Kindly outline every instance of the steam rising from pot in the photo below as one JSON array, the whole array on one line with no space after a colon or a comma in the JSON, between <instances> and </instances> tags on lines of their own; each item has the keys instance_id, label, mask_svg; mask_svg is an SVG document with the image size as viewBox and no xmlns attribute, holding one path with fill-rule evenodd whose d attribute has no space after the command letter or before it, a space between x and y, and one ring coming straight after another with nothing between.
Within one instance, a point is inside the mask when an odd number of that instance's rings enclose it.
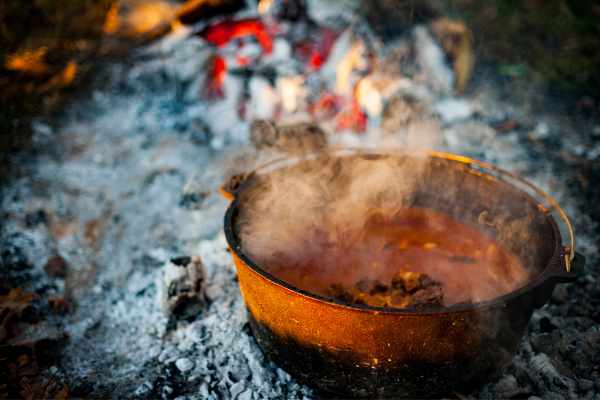
<instances>
[{"instance_id":1,"label":"steam rising from pot","mask_svg":"<svg viewBox=\"0 0 600 400\"><path fill-rule=\"evenodd\" d=\"M300 274L291 279L295 285L324 294L325 284L335 278L350 284L359 280L387 279L390 269L405 270L410 265L378 266L398 260L382 255L382 248L370 238L376 218L382 218L382 226L413 208L427 209L433 203L437 212L466 225L464 229L479 233L487 248L472 247L477 254L455 254L444 257L471 265L473 258L481 257L480 270L488 269L487 277L459 287L466 292L461 301L480 301L489 299L515 289L527 281L528 273L523 266L543 256L520 251L523 241L537 241L536 224L544 223L534 218L535 210L529 203L509 202L492 192L486 194L483 186L474 185L464 194L464 174L450 174L440 179L439 165L433 165L424 148L435 141L430 133L436 129L424 125L424 129L413 129L413 135L406 135L403 150L410 157L382 156L365 154L340 157L333 148L324 144L322 131L315 127L287 128L283 130L269 125L269 140L263 145L261 153L287 151L287 158L301 158L305 161L254 176L240 193L240 212L236 220L236 227L244 252L259 265L282 278L294 276L294 268ZM446 224L443 218L423 213L419 221L425 231L438 232L451 226L457 226L444 234L449 237L460 235L458 225ZM438 275L458 283L468 267L474 270L475 266L455 267L452 273L440 273L439 260L431 267L438 270ZM349 262L343 254L352 254L352 265L341 265ZM258 147L260 136L254 131L253 142ZM474 195L480 200L473 202L463 201ZM427 248L428 244L416 238L419 246ZM498 257L480 254L497 252ZM287 148L277 143L293 143ZM433 253L442 254L444 249L437 249ZM336 261L332 254L341 254ZM463 242L465 250L471 245Z\"/></svg>"}]
</instances>

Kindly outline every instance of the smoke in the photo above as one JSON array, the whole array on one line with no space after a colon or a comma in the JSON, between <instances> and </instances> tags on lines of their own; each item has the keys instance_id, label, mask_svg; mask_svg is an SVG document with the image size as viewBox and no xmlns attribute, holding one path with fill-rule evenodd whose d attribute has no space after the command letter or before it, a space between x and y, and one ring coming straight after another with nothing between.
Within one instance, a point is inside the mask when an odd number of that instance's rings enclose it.
<instances>
[{"instance_id":1,"label":"smoke","mask_svg":"<svg viewBox=\"0 0 600 400\"><path fill-rule=\"evenodd\" d=\"M333 242L343 241L337 235L342 232L351 232L358 235L369 216L369 212L376 209L397 210L409 206L415 184L419 181L422 169L426 167L425 159L401 163L393 158L374 160L369 157L346 160L327 155L326 158L297 168L290 168L272 173L255 188L244 194L243 200L246 205L238 220L239 231L244 248L251 256L261 260L267 260L281 253L294 253L297 246L302 247L307 234L327 226L327 240Z\"/></svg>"},{"instance_id":2,"label":"smoke","mask_svg":"<svg viewBox=\"0 0 600 400\"><path fill-rule=\"evenodd\" d=\"M478 255L461 253L446 255L444 259L464 260L467 265L471 257L481 257L485 274L471 266L438 265L439 259L431 258L431 265L419 260L419 272L437 274L449 290L465 292L455 296L462 301L479 301L493 298L522 286L528 280L528 273L522 265L539 265L550 251L548 246L539 246L548 227L540 219L534 206L510 192L502 194L487 186L486 180L460 171L449 172L430 158L426 150L437 144L439 130L434 122L419 121L408 126L400 143L384 136L368 139L370 143L385 143L388 155L365 153L341 155L337 146L328 146L320 138L324 133L318 128L303 126L301 130L267 125L268 140L262 142L258 133L254 132L253 141L258 149L257 158L264 162L265 154L277 154L291 160L289 164L260 173L238 194L240 207L235 227L244 252L259 265L278 277L306 290L324 294L333 282L351 286L362 279L389 280L393 271L415 267L403 265L392 265L396 259L386 249L390 238L373 234L373 228L412 209L432 209L432 214L419 214L420 228L425 232L440 232L458 222L465 225L464 232L448 231L443 234L466 248L476 235L468 232L479 232L486 247ZM524 250L524 242L529 244L536 251ZM417 240L420 246L428 246L424 238ZM401 149L400 156L390 149ZM448 248L460 248L449 242ZM294 143L287 148L280 143ZM454 219L452 223L445 222L445 218Z\"/></svg>"}]
</instances>

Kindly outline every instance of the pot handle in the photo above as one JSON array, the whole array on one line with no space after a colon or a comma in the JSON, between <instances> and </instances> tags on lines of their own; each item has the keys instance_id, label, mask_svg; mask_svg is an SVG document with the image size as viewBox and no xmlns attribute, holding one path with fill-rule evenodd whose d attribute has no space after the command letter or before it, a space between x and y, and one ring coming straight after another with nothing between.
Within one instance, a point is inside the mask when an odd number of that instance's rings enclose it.
<instances>
[{"instance_id":1,"label":"pot handle","mask_svg":"<svg viewBox=\"0 0 600 400\"><path fill-rule=\"evenodd\" d=\"M565 251L564 258L565 261L557 263L557 267L550 271L549 278L558 283L567 283L574 282L583 273L585 264L585 257L576 251L572 260L569 259L568 251ZM568 271L565 264L570 262L570 268Z\"/></svg>"},{"instance_id":2,"label":"pot handle","mask_svg":"<svg viewBox=\"0 0 600 400\"><path fill-rule=\"evenodd\" d=\"M230 176L219 188L219 192L227 201L233 202L237 196L246 185L252 180L256 177L256 173L253 171L249 173L242 173Z\"/></svg>"},{"instance_id":3,"label":"pot handle","mask_svg":"<svg viewBox=\"0 0 600 400\"><path fill-rule=\"evenodd\" d=\"M234 202L232 201L235 200L235 193L227 188L226 189L226 185L221 185L219 188L219 193L222 197L230 202Z\"/></svg>"}]
</instances>

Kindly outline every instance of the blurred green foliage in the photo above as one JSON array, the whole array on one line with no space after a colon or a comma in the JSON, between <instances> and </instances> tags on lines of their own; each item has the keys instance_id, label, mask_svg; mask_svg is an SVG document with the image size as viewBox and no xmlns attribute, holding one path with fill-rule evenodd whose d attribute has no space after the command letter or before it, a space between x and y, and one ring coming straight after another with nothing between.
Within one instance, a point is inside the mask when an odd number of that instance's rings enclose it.
<instances>
[{"instance_id":1,"label":"blurred green foliage","mask_svg":"<svg viewBox=\"0 0 600 400\"><path fill-rule=\"evenodd\" d=\"M24 47L36 47L40 45L52 46L57 44L65 38L76 39L86 39L97 37L102 28L102 19L113 0L0 0L0 55L3 59L5 55Z\"/></svg>"},{"instance_id":2,"label":"blurred green foliage","mask_svg":"<svg viewBox=\"0 0 600 400\"><path fill-rule=\"evenodd\" d=\"M477 55L501 65L500 72L524 76L523 67L527 66L556 88L582 92L598 97L600 93L600 0L500 0L490 1L468 0L446 0L446 9L457 18L464 19L473 32Z\"/></svg>"},{"instance_id":3,"label":"blurred green foliage","mask_svg":"<svg viewBox=\"0 0 600 400\"><path fill-rule=\"evenodd\" d=\"M41 114L54 110L64 96L58 91L45 91L42 95L37 89L53 76L32 76L15 71L6 70L5 65L8 55L27 50L35 50L43 47L47 49L44 61L50 66L50 73L60 72L69 60L75 60L79 64L78 73L85 69L81 67L82 60L92 58L95 44L101 36L104 18L113 0L0 0L0 180L2 176L2 169L6 167L4 155L24 146L29 140L29 120L32 116Z\"/></svg>"}]
</instances>

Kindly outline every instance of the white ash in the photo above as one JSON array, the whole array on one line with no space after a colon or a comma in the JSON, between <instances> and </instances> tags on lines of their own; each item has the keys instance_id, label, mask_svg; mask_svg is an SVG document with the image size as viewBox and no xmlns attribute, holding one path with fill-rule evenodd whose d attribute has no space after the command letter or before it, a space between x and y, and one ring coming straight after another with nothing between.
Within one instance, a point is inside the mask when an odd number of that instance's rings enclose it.
<instances>
[{"instance_id":1,"label":"white ash","mask_svg":"<svg viewBox=\"0 0 600 400\"><path fill-rule=\"evenodd\" d=\"M181 358L176 360L175 364L178 370L184 373L194 368L194 362L187 358Z\"/></svg>"},{"instance_id":2,"label":"white ash","mask_svg":"<svg viewBox=\"0 0 600 400\"><path fill-rule=\"evenodd\" d=\"M429 83L434 90L443 93L450 93L454 84L454 74L448 65L445 60L445 55L437 42L433 38L430 32L423 26L419 26L414 29L413 33L415 38L415 45L417 61L423 69L425 75L424 80Z\"/></svg>"},{"instance_id":3,"label":"white ash","mask_svg":"<svg viewBox=\"0 0 600 400\"><path fill-rule=\"evenodd\" d=\"M459 98L447 98L442 100L435 105L435 110L440 116L444 123L454 123L458 121L468 119L473 113L473 108L468 100Z\"/></svg>"},{"instance_id":4,"label":"white ash","mask_svg":"<svg viewBox=\"0 0 600 400\"><path fill-rule=\"evenodd\" d=\"M185 256L172 259L164 265L163 270L162 278L158 285L159 298L163 309L168 316L175 319L191 320L196 318L207 305L207 299L205 291L206 279L202 262L199 256L186 257Z\"/></svg>"}]
</instances>

